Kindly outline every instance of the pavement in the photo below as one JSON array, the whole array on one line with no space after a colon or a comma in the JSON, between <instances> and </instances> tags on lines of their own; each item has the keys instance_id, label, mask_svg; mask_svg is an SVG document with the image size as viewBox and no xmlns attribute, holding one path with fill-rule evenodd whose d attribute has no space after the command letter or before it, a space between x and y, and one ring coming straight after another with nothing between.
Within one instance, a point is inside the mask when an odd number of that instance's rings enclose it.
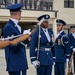
<instances>
[{"instance_id":1,"label":"pavement","mask_svg":"<svg viewBox=\"0 0 75 75\"><path fill-rule=\"evenodd\" d=\"M8 75L7 70L6 72L6 67L5 56L4 49L0 49L0 75ZM31 64L30 59L29 53L29 49L26 49L27 58L28 62L29 69L27 71L27 75L36 75L36 71L33 65ZM54 69L53 67L52 74L53 75L54 75Z\"/></svg>"},{"instance_id":2,"label":"pavement","mask_svg":"<svg viewBox=\"0 0 75 75\"><path fill-rule=\"evenodd\" d=\"M4 49L0 49L0 75L8 75L8 72L6 71L6 67L5 54ZM36 71L33 65L31 64L29 56L29 49L26 50L27 54L27 57L29 69L27 71L27 75L36 75Z\"/></svg>"}]
</instances>

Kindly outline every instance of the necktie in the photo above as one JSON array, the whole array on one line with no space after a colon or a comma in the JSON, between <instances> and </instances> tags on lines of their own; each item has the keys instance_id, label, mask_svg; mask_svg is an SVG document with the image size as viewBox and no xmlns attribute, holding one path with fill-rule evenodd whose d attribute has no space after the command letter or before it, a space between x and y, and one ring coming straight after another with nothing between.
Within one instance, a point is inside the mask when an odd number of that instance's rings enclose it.
<instances>
[{"instance_id":1,"label":"necktie","mask_svg":"<svg viewBox=\"0 0 75 75\"><path fill-rule=\"evenodd\" d=\"M44 29L45 34L49 42L50 42L50 36L47 29Z\"/></svg>"},{"instance_id":2,"label":"necktie","mask_svg":"<svg viewBox=\"0 0 75 75\"><path fill-rule=\"evenodd\" d=\"M46 32L46 29L43 30Z\"/></svg>"}]
</instances>

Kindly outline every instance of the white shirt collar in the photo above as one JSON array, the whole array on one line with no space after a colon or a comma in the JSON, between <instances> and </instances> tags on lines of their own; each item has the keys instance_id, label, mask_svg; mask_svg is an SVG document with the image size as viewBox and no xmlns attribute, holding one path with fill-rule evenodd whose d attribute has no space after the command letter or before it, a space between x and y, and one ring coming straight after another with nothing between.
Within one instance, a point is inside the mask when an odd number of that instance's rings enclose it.
<instances>
[{"instance_id":1,"label":"white shirt collar","mask_svg":"<svg viewBox=\"0 0 75 75\"><path fill-rule=\"evenodd\" d=\"M60 34L65 30L60 30L62 31L58 32L58 34Z\"/></svg>"},{"instance_id":2,"label":"white shirt collar","mask_svg":"<svg viewBox=\"0 0 75 75\"><path fill-rule=\"evenodd\" d=\"M42 31L46 30L47 32L47 28L41 28L44 30Z\"/></svg>"},{"instance_id":3,"label":"white shirt collar","mask_svg":"<svg viewBox=\"0 0 75 75\"><path fill-rule=\"evenodd\" d=\"M15 27L17 27L21 34L21 28L18 24L19 21L15 19L11 18L10 19L15 23Z\"/></svg>"},{"instance_id":4,"label":"white shirt collar","mask_svg":"<svg viewBox=\"0 0 75 75\"><path fill-rule=\"evenodd\" d=\"M11 18L10 19L16 24L14 25L18 25L18 23L19 21L15 19Z\"/></svg>"},{"instance_id":5,"label":"white shirt collar","mask_svg":"<svg viewBox=\"0 0 75 75\"><path fill-rule=\"evenodd\" d=\"M59 31L56 37L57 40L58 36L65 30L61 30L60 33Z\"/></svg>"},{"instance_id":6,"label":"white shirt collar","mask_svg":"<svg viewBox=\"0 0 75 75\"><path fill-rule=\"evenodd\" d=\"M75 33L72 33L72 34L75 39Z\"/></svg>"}]
</instances>

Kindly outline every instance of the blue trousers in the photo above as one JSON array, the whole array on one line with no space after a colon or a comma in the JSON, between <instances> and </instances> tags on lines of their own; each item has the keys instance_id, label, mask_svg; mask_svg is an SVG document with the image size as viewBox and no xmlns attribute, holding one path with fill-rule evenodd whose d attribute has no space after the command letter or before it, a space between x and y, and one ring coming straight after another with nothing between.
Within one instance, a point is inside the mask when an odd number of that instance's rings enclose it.
<instances>
[{"instance_id":1,"label":"blue trousers","mask_svg":"<svg viewBox=\"0 0 75 75\"><path fill-rule=\"evenodd\" d=\"M56 62L55 64L55 68L54 69L55 75L65 75L65 63L63 62Z\"/></svg>"},{"instance_id":2,"label":"blue trousers","mask_svg":"<svg viewBox=\"0 0 75 75\"><path fill-rule=\"evenodd\" d=\"M51 75L52 71L52 65L44 66L40 65L39 69L38 67L37 70L37 75Z\"/></svg>"},{"instance_id":3,"label":"blue trousers","mask_svg":"<svg viewBox=\"0 0 75 75\"><path fill-rule=\"evenodd\" d=\"M9 75L22 75L26 75L26 70L22 71L20 71L14 72L8 72ZM21 74L21 73L22 73L23 74Z\"/></svg>"}]
</instances>

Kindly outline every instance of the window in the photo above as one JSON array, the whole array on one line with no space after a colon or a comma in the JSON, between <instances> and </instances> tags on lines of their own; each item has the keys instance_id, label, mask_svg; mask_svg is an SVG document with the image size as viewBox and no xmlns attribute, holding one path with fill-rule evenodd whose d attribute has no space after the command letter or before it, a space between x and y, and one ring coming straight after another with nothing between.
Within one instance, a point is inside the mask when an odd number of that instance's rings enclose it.
<instances>
[{"instance_id":1,"label":"window","mask_svg":"<svg viewBox=\"0 0 75 75\"><path fill-rule=\"evenodd\" d=\"M67 8L74 8L74 0L64 0L64 7Z\"/></svg>"}]
</instances>

